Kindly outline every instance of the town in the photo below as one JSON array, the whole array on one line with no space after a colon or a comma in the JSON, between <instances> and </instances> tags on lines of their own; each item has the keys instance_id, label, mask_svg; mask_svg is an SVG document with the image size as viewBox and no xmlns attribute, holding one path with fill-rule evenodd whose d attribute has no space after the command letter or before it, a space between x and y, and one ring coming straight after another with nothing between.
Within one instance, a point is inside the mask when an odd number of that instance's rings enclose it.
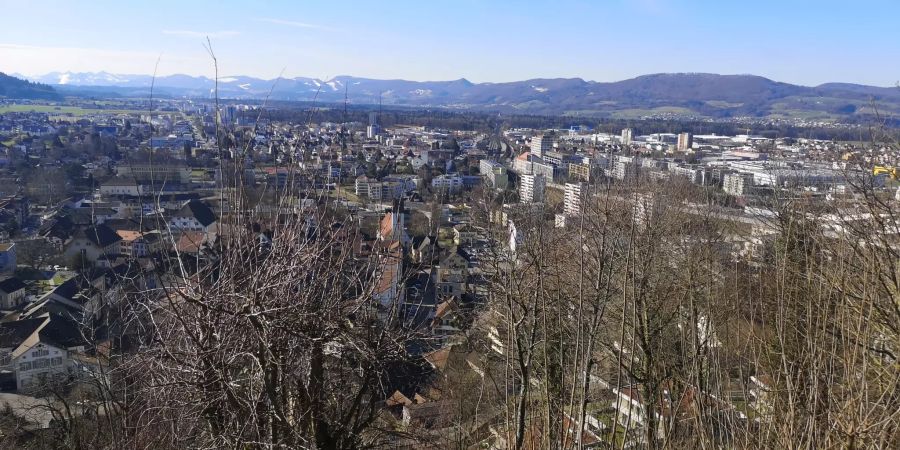
<instances>
[{"instance_id":1,"label":"town","mask_svg":"<svg viewBox=\"0 0 900 450\"><path fill-rule=\"evenodd\" d=\"M352 111L364 120L323 120L314 108L293 115L277 106L212 101L159 99L73 108L7 101L0 117L0 266L1 356L0 381L6 400L31 433L50 429L59 416L24 412L42 398L55 407L65 392L82 391L81 409L68 409L72 419L103 416L96 386L109 386L120 362L143 348L141 329L127 313L138 296L146 307L165 309L166 285L189 285L210 267L221 263L224 244L244 232L235 224L247 222L257 243L281 240L280 228L290 221L322 240L325 216L341 226L355 265L366 268L374 320L409 332L403 357L414 373L377 394L376 420L386 429L423 431L433 440L470 433L474 440L505 449L516 436L503 416L504 402L486 405L473 429L463 430L453 419L446 378L482 377L511 356L509 320L494 305L503 273L530 273L529 249L538 235L555 236L552 251L578 259L578 242L585 246L585 223L599 216L598 199L626 204L638 227L647 225L664 205L676 204L682 213L725 225L729 232L715 246L728 262L760 267L783 233L775 223L780 201L852 203L866 182L873 197L900 200L896 168L897 149L874 142L737 134L643 132L654 124L638 120L620 130L604 132L581 120L567 127L539 128L506 125L478 130L397 122L395 113L373 108ZM582 370L594 380L584 410L559 410L562 433L587 448L599 447L611 431L623 446L648 442L646 427L686 418L695 405L662 400L657 420L643 417L639 376L599 363ZM691 402L702 403L725 421L768 420L772 376L757 372L717 382L731 386L728 397L687 382ZM707 312L693 320L705 325L707 351L715 352L720 326ZM849 225L847 216L823 215L820 224L836 236ZM506 393L522 398L529 382L540 392L544 381L526 377ZM332 105L329 117L347 117L347 106ZM540 439L528 421L524 439ZM395 437L392 443L408 445L412 438ZM581 435L573 430L583 420Z\"/></svg>"}]
</instances>

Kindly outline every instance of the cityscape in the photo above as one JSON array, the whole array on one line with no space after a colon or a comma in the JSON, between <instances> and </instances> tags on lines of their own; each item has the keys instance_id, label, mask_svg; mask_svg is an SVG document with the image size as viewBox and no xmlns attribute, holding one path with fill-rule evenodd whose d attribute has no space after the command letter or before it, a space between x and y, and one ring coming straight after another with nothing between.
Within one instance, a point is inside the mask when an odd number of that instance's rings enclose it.
<instances>
[{"instance_id":1,"label":"cityscape","mask_svg":"<svg viewBox=\"0 0 900 450\"><path fill-rule=\"evenodd\" d=\"M167 24L163 36L188 38L204 53L206 72L129 75L104 70L105 64L47 69L18 54L42 52L21 44L0 46L0 131L0 448L343 448L442 449L895 448L900 440L900 178L900 86L878 87L850 80L780 82L759 76L670 71L593 81L569 77L470 82L447 63L445 82L361 77L237 76L218 73L231 38L250 36L221 19L223 31L198 33ZM255 18L255 24L324 34L348 29L282 19ZM641 5L650 20L666 11Z\"/></svg>"}]
</instances>

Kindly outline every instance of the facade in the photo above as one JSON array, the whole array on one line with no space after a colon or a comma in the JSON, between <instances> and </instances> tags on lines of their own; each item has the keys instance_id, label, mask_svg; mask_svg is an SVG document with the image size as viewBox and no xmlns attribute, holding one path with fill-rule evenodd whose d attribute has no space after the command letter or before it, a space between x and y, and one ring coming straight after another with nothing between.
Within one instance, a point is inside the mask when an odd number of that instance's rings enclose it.
<instances>
[{"instance_id":1,"label":"facade","mask_svg":"<svg viewBox=\"0 0 900 450\"><path fill-rule=\"evenodd\" d=\"M630 145L632 143L633 137L633 129L631 128L626 128L622 130L621 135L621 140L622 144L626 145Z\"/></svg>"},{"instance_id":2,"label":"facade","mask_svg":"<svg viewBox=\"0 0 900 450\"><path fill-rule=\"evenodd\" d=\"M173 215L169 221L169 225L172 230L176 232L187 231L198 231L209 232L217 220L213 212L205 203L195 200L191 200L184 205L178 212Z\"/></svg>"},{"instance_id":3,"label":"facade","mask_svg":"<svg viewBox=\"0 0 900 450\"><path fill-rule=\"evenodd\" d=\"M612 166L610 173L611 177L620 180L632 179L636 177L638 173L638 167L633 161L617 160Z\"/></svg>"},{"instance_id":4,"label":"facade","mask_svg":"<svg viewBox=\"0 0 900 450\"><path fill-rule=\"evenodd\" d=\"M521 176L519 190L520 202L529 203L544 202L544 193L546 185L546 178L542 175L525 174Z\"/></svg>"},{"instance_id":5,"label":"facade","mask_svg":"<svg viewBox=\"0 0 900 450\"><path fill-rule=\"evenodd\" d=\"M586 182L590 182L592 179L592 168L591 164L587 163L570 163L568 166L568 174L569 178Z\"/></svg>"},{"instance_id":6,"label":"facade","mask_svg":"<svg viewBox=\"0 0 900 450\"><path fill-rule=\"evenodd\" d=\"M26 290L26 286L18 277L11 277L0 281L0 308L7 309L12 309L18 307L25 301Z\"/></svg>"},{"instance_id":7,"label":"facade","mask_svg":"<svg viewBox=\"0 0 900 450\"><path fill-rule=\"evenodd\" d=\"M432 188L436 190L441 190L451 192L459 192L463 187L463 180L460 176L445 174L446 175L441 175L432 179Z\"/></svg>"},{"instance_id":8,"label":"facade","mask_svg":"<svg viewBox=\"0 0 900 450\"><path fill-rule=\"evenodd\" d=\"M676 146L676 150L681 151L687 151L692 149L693 141L693 137L691 133L683 132L678 135Z\"/></svg>"},{"instance_id":9,"label":"facade","mask_svg":"<svg viewBox=\"0 0 900 450\"><path fill-rule=\"evenodd\" d=\"M566 183L564 194L564 213L568 216L577 216L581 214L586 196L587 192L587 185L583 183Z\"/></svg>"},{"instance_id":10,"label":"facade","mask_svg":"<svg viewBox=\"0 0 900 450\"><path fill-rule=\"evenodd\" d=\"M727 194L737 196L744 196L749 194L753 186L754 177L752 174L738 173L731 173L723 175L723 189Z\"/></svg>"},{"instance_id":11,"label":"facade","mask_svg":"<svg viewBox=\"0 0 900 450\"><path fill-rule=\"evenodd\" d=\"M114 195L119 196L123 195L128 196L138 196L150 193L144 188L146 187L133 179L119 178L117 177L104 182L100 187L100 193L104 196L110 196Z\"/></svg>"},{"instance_id":12,"label":"facade","mask_svg":"<svg viewBox=\"0 0 900 450\"><path fill-rule=\"evenodd\" d=\"M535 175L541 175L546 179L551 182L559 178L562 174L562 170L554 165L544 162L534 162L532 172Z\"/></svg>"},{"instance_id":13,"label":"facade","mask_svg":"<svg viewBox=\"0 0 900 450\"><path fill-rule=\"evenodd\" d=\"M507 189L509 181L506 168L502 165L494 161L486 160L481 160L479 164L480 174L486 178L488 184L495 189Z\"/></svg>"},{"instance_id":14,"label":"facade","mask_svg":"<svg viewBox=\"0 0 900 450\"><path fill-rule=\"evenodd\" d=\"M116 232L106 226L101 224L96 226L80 229L75 232L70 240L66 241L64 255L67 259L77 256L81 256L91 262L95 262L102 258L111 256L118 255L121 249L121 239Z\"/></svg>"},{"instance_id":15,"label":"facade","mask_svg":"<svg viewBox=\"0 0 900 450\"><path fill-rule=\"evenodd\" d=\"M521 174L531 174L533 166L531 155L529 152L525 152L515 158L513 162L513 169L516 173Z\"/></svg>"},{"instance_id":16,"label":"facade","mask_svg":"<svg viewBox=\"0 0 900 450\"><path fill-rule=\"evenodd\" d=\"M671 167L670 165L670 170L674 176L680 176L688 178L692 183L700 185L707 185L712 183L712 173L708 168L699 166L681 166Z\"/></svg>"},{"instance_id":17,"label":"facade","mask_svg":"<svg viewBox=\"0 0 900 450\"><path fill-rule=\"evenodd\" d=\"M544 153L553 150L554 146L555 139L553 135L546 134L539 136L533 136L531 143L531 154L541 158Z\"/></svg>"},{"instance_id":18,"label":"facade","mask_svg":"<svg viewBox=\"0 0 900 450\"><path fill-rule=\"evenodd\" d=\"M17 391L21 393L39 392L45 387L45 383L73 375L78 368L76 353L84 351L84 343L77 328L67 320L48 314L37 317L0 324L0 369L14 373Z\"/></svg>"},{"instance_id":19,"label":"facade","mask_svg":"<svg viewBox=\"0 0 900 450\"><path fill-rule=\"evenodd\" d=\"M371 180L364 176L360 176L355 183L355 192L358 197L366 197L374 201L389 201L401 198L408 189L408 183L396 181L377 181Z\"/></svg>"},{"instance_id":20,"label":"facade","mask_svg":"<svg viewBox=\"0 0 900 450\"><path fill-rule=\"evenodd\" d=\"M439 264L435 269L435 284L437 291L437 295L441 297L453 297L460 298L467 290L468 268L468 255L457 246L441 259Z\"/></svg>"},{"instance_id":21,"label":"facade","mask_svg":"<svg viewBox=\"0 0 900 450\"><path fill-rule=\"evenodd\" d=\"M143 181L143 180L168 181L186 184L190 183L191 177L191 168L185 165L172 165L154 164L134 163L118 166L116 169L117 176L125 178L130 178Z\"/></svg>"}]
</instances>

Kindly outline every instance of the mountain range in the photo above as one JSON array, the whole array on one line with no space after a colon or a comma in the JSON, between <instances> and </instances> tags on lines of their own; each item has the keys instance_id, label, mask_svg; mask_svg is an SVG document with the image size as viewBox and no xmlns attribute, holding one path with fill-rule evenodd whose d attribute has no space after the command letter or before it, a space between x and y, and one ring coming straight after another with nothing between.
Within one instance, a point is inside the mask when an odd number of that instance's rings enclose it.
<instances>
[{"instance_id":1,"label":"mountain range","mask_svg":"<svg viewBox=\"0 0 900 450\"><path fill-rule=\"evenodd\" d=\"M484 110L546 114L563 114L626 117L657 115L724 117L739 116L844 119L870 115L875 109L884 114L900 114L900 88L887 88L845 83L828 83L812 87L784 83L753 75L723 75L699 73L648 74L618 82L595 82L576 78L542 79L497 83L473 83L467 80L435 81L382 80L349 76L340 76L325 80L305 77L266 79L243 76L225 76L218 79L219 98L242 99L264 99L341 103L346 95L351 104L376 104ZM176 75L162 76L112 74L104 72L90 73L55 72L29 80L53 86L62 95L143 97L148 95L152 83L155 95L174 97L210 97L216 90L216 80L201 76Z\"/></svg>"}]
</instances>

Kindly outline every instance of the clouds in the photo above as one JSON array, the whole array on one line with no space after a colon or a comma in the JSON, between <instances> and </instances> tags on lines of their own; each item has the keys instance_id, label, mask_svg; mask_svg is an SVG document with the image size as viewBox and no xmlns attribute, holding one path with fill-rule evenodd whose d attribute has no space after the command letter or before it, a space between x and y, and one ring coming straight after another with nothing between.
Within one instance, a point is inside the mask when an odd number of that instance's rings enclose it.
<instances>
[{"instance_id":1,"label":"clouds","mask_svg":"<svg viewBox=\"0 0 900 450\"><path fill-rule=\"evenodd\" d=\"M239 35L240 32L231 30L225 31L207 32L184 30L163 30L162 34L166 35L198 39L203 39L207 38L214 39L218 39L232 37Z\"/></svg>"},{"instance_id":2,"label":"clouds","mask_svg":"<svg viewBox=\"0 0 900 450\"><path fill-rule=\"evenodd\" d=\"M333 28L325 26L314 24L296 21L273 18L256 18L255 21L297 28L310 29L324 31L338 31Z\"/></svg>"},{"instance_id":3,"label":"clouds","mask_svg":"<svg viewBox=\"0 0 900 450\"><path fill-rule=\"evenodd\" d=\"M40 75L56 71L88 72L105 71L116 73L152 73L157 60L160 59L160 73L173 73L186 70L197 72L208 68L208 58L169 54L162 55L158 52L138 51L84 47L40 46L9 43L0 43L0 71L22 72L28 75Z\"/></svg>"}]
</instances>

